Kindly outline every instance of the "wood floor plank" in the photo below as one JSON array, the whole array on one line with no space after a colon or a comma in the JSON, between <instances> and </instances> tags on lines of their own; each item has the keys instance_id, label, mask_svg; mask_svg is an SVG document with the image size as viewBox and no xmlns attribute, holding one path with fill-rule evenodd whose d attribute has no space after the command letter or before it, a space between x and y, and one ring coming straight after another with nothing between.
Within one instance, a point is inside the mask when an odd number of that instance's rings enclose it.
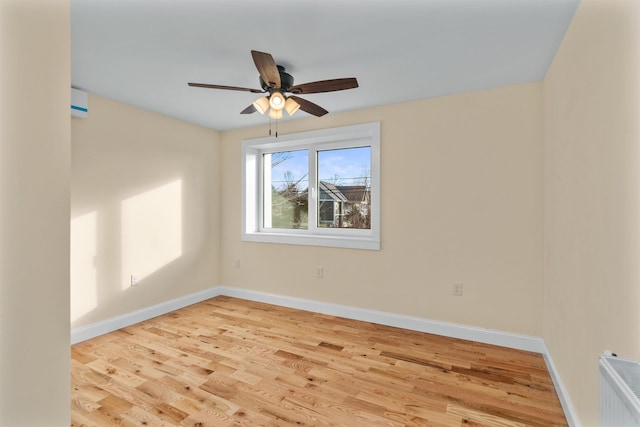
<instances>
[{"instance_id":1,"label":"wood floor plank","mask_svg":"<svg viewBox=\"0 0 640 427\"><path fill-rule=\"evenodd\" d=\"M446 426L493 426L514 427L567 426L566 421L543 358L538 354L292 309L227 297L216 297L171 313L72 346L71 404L72 426L159 426L163 427L254 426L385 426L389 427Z\"/></svg>"}]
</instances>

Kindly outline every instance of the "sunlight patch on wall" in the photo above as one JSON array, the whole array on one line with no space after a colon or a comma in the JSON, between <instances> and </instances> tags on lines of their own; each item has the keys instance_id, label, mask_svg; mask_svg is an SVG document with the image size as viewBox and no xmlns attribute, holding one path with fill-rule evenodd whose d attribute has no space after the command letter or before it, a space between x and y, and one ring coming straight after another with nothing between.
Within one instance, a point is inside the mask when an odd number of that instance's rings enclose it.
<instances>
[{"instance_id":1,"label":"sunlight patch on wall","mask_svg":"<svg viewBox=\"0 0 640 427\"><path fill-rule=\"evenodd\" d=\"M121 235L122 249L122 288L125 289L131 286L131 276L135 275L140 281L182 255L182 180L178 180L122 201L121 207L122 223Z\"/></svg>"},{"instance_id":2,"label":"sunlight patch on wall","mask_svg":"<svg viewBox=\"0 0 640 427\"><path fill-rule=\"evenodd\" d=\"M96 308L97 304L97 270L96 266L97 248L97 214L95 211L72 219L70 227L70 321L74 321Z\"/></svg>"}]
</instances>

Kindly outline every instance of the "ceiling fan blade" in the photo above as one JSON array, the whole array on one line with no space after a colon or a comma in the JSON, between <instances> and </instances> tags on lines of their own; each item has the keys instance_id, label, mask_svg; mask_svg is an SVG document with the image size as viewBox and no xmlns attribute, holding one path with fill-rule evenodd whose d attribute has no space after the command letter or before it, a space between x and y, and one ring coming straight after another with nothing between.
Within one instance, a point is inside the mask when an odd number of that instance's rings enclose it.
<instances>
[{"instance_id":1,"label":"ceiling fan blade","mask_svg":"<svg viewBox=\"0 0 640 427\"><path fill-rule=\"evenodd\" d=\"M190 86L197 87L203 87L209 89L215 89L234 90L238 90L244 92L260 93L264 93L264 91L259 89L253 89L246 87L230 86L216 85L212 85L204 83L186 83Z\"/></svg>"},{"instance_id":2,"label":"ceiling fan blade","mask_svg":"<svg viewBox=\"0 0 640 427\"><path fill-rule=\"evenodd\" d=\"M339 79L333 79L300 84L292 86L289 90L291 93L298 94L305 94L338 91L356 88L359 86L356 78L341 78Z\"/></svg>"},{"instance_id":3,"label":"ceiling fan blade","mask_svg":"<svg viewBox=\"0 0 640 427\"><path fill-rule=\"evenodd\" d=\"M271 54L252 50L251 53L256 67L264 81L271 86L275 88L280 88L281 86L280 74L276 64Z\"/></svg>"},{"instance_id":4,"label":"ceiling fan blade","mask_svg":"<svg viewBox=\"0 0 640 427\"><path fill-rule=\"evenodd\" d=\"M242 110L240 114L251 114L257 111L253 104L250 104L248 107L243 110Z\"/></svg>"},{"instance_id":5,"label":"ceiling fan blade","mask_svg":"<svg viewBox=\"0 0 640 427\"><path fill-rule=\"evenodd\" d=\"M292 99L300 105L300 109L306 112L315 116L320 117L328 113L328 111L316 104L305 99L295 96L288 97Z\"/></svg>"},{"instance_id":6,"label":"ceiling fan blade","mask_svg":"<svg viewBox=\"0 0 640 427\"><path fill-rule=\"evenodd\" d=\"M248 88L220 85L207 84L197 83L188 83L189 86L196 87L216 89L243 91L255 93L263 93L263 90Z\"/></svg>"}]
</instances>

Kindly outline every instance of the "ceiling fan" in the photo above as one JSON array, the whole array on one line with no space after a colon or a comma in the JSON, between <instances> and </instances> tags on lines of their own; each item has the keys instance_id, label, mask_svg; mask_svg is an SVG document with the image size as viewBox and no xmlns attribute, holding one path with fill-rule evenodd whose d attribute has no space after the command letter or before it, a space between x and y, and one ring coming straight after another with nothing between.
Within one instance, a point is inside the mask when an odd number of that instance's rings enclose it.
<instances>
[{"instance_id":1,"label":"ceiling fan","mask_svg":"<svg viewBox=\"0 0 640 427\"><path fill-rule=\"evenodd\" d=\"M295 85L293 77L285 72L285 68L276 64L271 54L252 50L251 54L256 67L260 75L259 79L262 89L257 89L220 85L197 83L188 83L189 86L195 87L263 93L268 94L259 98L241 112L241 114L250 114L257 111L261 114L268 113L271 118L278 119L282 118L284 109L291 116L299 109L318 117L328 114L327 110L314 103L302 98L296 95L329 92L357 88L358 83L356 78L344 78L319 81Z\"/></svg>"}]
</instances>

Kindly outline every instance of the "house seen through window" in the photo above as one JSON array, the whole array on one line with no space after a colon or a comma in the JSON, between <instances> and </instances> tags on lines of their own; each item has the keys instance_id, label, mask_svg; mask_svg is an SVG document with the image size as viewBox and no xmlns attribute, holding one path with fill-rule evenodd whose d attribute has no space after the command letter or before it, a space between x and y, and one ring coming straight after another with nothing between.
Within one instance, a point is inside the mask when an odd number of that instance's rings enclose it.
<instances>
[{"instance_id":1,"label":"house seen through window","mask_svg":"<svg viewBox=\"0 0 640 427\"><path fill-rule=\"evenodd\" d=\"M316 227L333 228L371 229L371 147L362 147L316 151L317 181L316 186L318 190ZM308 229L309 211L309 150L298 150L263 154L263 168L265 175L265 192L270 191L270 197L265 197L264 209L271 212L264 216L264 228Z\"/></svg>"}]
</instances>

